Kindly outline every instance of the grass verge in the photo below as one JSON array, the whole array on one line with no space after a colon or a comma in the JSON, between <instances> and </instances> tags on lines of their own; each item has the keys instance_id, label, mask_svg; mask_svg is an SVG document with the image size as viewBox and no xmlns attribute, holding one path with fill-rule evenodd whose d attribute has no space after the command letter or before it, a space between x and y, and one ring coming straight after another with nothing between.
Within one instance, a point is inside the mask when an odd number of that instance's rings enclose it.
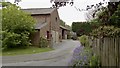
<instances>
[{"instance_id":1,"label":"grass verge","mask_svg":"<svg viewBox=\"0 0 120 68\"><path fill-rule=\"evenodd\" d=\"M18 50L18 48L14 49L10 49L0 52L0 55L5 56L12 56L19 55L32 54L44 52L47 52L52 50L54 49L48 48L41 48L33 47L29 47L24 49L23 48L19 48Z\"/></svg>"}]
</instances>

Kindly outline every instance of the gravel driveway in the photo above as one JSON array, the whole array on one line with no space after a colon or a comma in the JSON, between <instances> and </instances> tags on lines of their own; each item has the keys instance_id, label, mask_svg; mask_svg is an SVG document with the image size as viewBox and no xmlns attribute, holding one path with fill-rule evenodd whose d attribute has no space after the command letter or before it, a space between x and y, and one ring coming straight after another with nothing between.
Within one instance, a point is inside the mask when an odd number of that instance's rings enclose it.
<instances>
[{"instance_id":1,"label":"gravel driveway","mask_svg":"<svg viewBox=\"0 0 120 68\"><path fill-rule=\"evenodd\" d=\"M72 56L73 52L73 51L76 47L80 45L79 41L67 40L63 40L62 42L55 45L54 48L55 50L47 52L40 53L34 54L25 55L11 56L6 56L2 57L2 62L3 66L67 66L68 63Z\"/></svg>"}]
</instances>

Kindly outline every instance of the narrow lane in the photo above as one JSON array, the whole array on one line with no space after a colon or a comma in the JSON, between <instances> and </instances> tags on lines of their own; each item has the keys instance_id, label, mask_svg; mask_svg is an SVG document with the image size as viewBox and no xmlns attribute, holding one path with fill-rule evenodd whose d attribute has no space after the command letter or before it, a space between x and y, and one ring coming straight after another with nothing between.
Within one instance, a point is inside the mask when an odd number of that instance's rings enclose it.
<instances>
[{"instance_id":1,"label":"narrow lane","mask_svg":"<svg viewBox=\"0 0 120 68\"><path fill-rule=\"evenodd\" d=\"M73 51L76 47L80 45L79 41L67 40L63 40L63 42L58 44L54 46L55 50L47 52L30 55L13 56L6 56L2 57L2 60L3 66L67 66L68 63L72 56L73 52Z\"/></svg>"}]
</instances>

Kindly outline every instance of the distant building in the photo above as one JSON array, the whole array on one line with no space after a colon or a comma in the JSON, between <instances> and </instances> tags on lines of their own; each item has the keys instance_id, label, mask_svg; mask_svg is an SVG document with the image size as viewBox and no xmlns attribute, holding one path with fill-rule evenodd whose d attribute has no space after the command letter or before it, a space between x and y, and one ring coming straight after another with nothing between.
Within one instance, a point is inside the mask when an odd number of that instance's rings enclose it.
<instances>
[{"instance_id":1,"label":"distant building","mask_svg":"<svg viewBox=\"0 0 120 68\"><path fill-rule=\"evenodd\" d=\"M70 29L69 29L65 27L60 25L60 40L64 39L68 39L68 35L70 34Z\"/></svg>"}]
</instances>

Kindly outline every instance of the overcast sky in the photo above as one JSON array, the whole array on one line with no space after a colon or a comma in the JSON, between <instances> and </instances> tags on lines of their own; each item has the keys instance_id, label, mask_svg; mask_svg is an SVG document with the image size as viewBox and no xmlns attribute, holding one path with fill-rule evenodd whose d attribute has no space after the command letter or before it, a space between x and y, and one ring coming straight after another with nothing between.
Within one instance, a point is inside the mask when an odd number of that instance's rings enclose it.
<instances>
[{"instance_id":1,"label":"overcast sky","mask_svg":"<svg viewBox=\"0 0 120 68\"><path fill-rule=\"evenodd\" d=\"M77 11L75 8L75 5L78 9L79 8L83 9L86 8L87 5L89 4L89 5L98 3L103 0L74 0L74 5L71 7L70 5L63 7L59 8L58 10L60 18L61 19L67 23L69 25L73 24L72 23L72 22L76 22L85 21L86 20L85 17L85 12L86 14L85 10L84 12ZM19 3L19 6L22 8L48 8L52 6L52 3L51 5L50 0L21 0L23 1ZM14 0L13 0L6 0L12 2L13 4Z\"/></svg>"}]
</instances>

